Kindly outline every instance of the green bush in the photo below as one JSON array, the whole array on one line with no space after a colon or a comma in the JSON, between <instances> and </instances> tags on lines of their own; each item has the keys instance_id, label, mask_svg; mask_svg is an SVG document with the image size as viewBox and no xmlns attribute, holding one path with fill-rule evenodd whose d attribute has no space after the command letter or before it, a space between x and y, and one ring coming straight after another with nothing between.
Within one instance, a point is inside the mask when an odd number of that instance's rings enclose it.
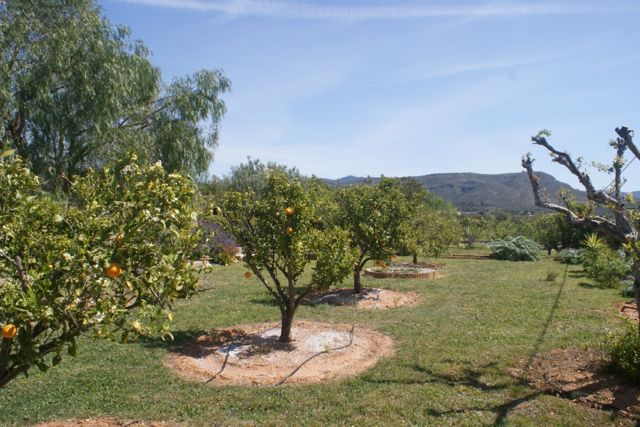
<instances>
[{"instance_id":1,"label":"green bush","mask_svg":"<svg viewBox=\"0 0 640 427\"><path fill-rule=\"evenodd\" d=\"M580 264L581 260L582 250L573 248L565 248L560 251L554 258L554 260L564 264L575 265Z\"/></svg>"},{"instance_id":2,"label":"green bush","mask_svg":"<svg viewBox=\"0 0 640 427\"><path fill-rule=\"evenodd\" d=\"M602 238L593 234L588 236L583 242L585 247L581 254L580 258L587 276L594 279L600 286L612 288L618 286L625 275L631 271L631 260L622 252L612 250Z\"/></svg>"},{"instance_id":3,"label":"green bush","mask_svg":"<svg viewBox=\"0 0 640 427\"><path fill-rule=\"evenodd\" d=\"M612 288L620 285L622 278L630 271L628 263L615 252L613 251L604 251L593 259L583 263L586 274L597 282L600 286Z\"/></svg>"},{"instance_id":4,"label":"green bush","mask_svg":"<svg viewBox=\"0 0 640 427\"><path fill-rule=\"evenodd\" d=\"M629 322L624 330L615 332L610 332L607 336L605 346L610 356L612 369L617 373L634 382L640 382L640 331L636 323Z\"/></svg>"},{"instance_id":5,"label":"green bush","mask_svg":"<svg viewBox=\"0 0 640 427\"><path fill-rule=\"evenodd\" d=\"M0 344L0 389L18 376L36 367L44 371L60 362L64 352L75 355L77 338L84 334L126 341L129 336L145 335L170 337L171 307L174 300L192 295L198 287L198 275L187 262L199 237L196 229L195 190L190 180L180 175L167 173L160 164L144 165L132 157L131 162L120 162L110 169L94 170L72 180L70 198L63 202L40 190L40 181L18 158L0 163L0 326L15 332Z\"/></svg>"},{"instance_id":6,"label":"green bush","mask_svg":"<svg viewBox=\"0 0 640 427\"><path fill-rule=\"evenodd\" d=\"M489 243L488 246L491 250L491 258L502 260L519 261L535 261L539 260L541 248L539 244L529 238L522 236L512 237L508 236L504 238L495 240Z\"/></svg>"}]
</instances>

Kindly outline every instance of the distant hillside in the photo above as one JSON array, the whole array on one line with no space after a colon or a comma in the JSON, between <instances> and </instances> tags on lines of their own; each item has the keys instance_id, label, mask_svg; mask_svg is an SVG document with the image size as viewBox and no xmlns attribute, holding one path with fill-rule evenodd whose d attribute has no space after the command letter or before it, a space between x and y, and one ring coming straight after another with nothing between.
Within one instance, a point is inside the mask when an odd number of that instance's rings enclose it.
<instances>
[{"instance_id":1,"label":"distant hillside","mask_svg":"<svg viewBox=\"0 0 640 427\"><path fill-rule=\"evenodd\" d=\"M479 212L498 211L521 212L535 212L541 210L535 207L531 188L526 172L504 174L448 173L427 175L412 177L421 183L426 189L451 202L462 212ZM562 189L569 189L578 200L586 200L585 193L574 189L570 186L557 180L553 176L539 171L542 187L546 188L551 200L558 203L557 194ZM368 178L349 176L335 180L323 180L329 184L336 186L344 186L362 182ZM372 178L371 181L376 182L379 178Z\"/></svg>"}]
</instances>

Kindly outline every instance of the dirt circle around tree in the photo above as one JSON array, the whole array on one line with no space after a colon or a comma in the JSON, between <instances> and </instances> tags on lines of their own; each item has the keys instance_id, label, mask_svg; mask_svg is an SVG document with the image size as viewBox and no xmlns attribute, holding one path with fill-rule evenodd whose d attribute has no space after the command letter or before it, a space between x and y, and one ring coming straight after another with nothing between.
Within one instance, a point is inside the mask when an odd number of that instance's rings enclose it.
<instances>
[{"instance_id":1,"label":"dirt circle around tree","mask_svg":"<svg viewBox=\"0 0 640 427\"><path fill-rule=\"evenodd\" d=\"M440 266L433 264L428 264L422 263L418 264L406 263L395 263L385 267L379 266L364 269L364 274L376 278L395 278L418 279L422 279L433 280L441 277L438 271Z\"/></svg>"},{"instance_id":2,"label":"dirt circle around tree","mask_svg":"<svg viewBox=\"0 0 640 427\"><path fill-rule=\"evenodd\" d=\"M393 355L395 347L391 338L371 329L356 325L299 320L294 322L292 330L292 342L284 344L278 341L281 326L277 323L245 324L223 329L216 329L188 344L172 349L165 359L165 365L175 371L184 378L214 385L268 386L288 384L303 384L324 382L354 376L376 364L381 358Z\"/></svg>"},{"instance_id":3,"label":"dirt circle around tree","mask_svg":"<svg viewBox=\"0 0 640 427\"><path fill-rule=\"evenodd\" d=\"M353 288L345 288L341 289L336 289L314 294L306 298L306 303L313 305L326 304L340 306L351 306L360 309L384 309L417 306L420 302L420 296L414 292L401 292L389 289L369 288L364 288L360 294L355 294Z\"/></svg>"},{"instance_id":4,"label":"dirt circle around tree","mask_svg":"<svg viewBox=\"0 0 640 427\"><path fill-rule=\"evenodd\" d=\"M526 380L534 387L542 392L571 400L577 403L586 405L592 408L615 411L623 415L640 419L640 389L622 378L606 369L607 359L606 354L600 350L585 350L576 348L556 349L537 355L525 369L513 372L515 376Z\"/></svg>"},{"instance_id":5,"label":"dirt circle around tree","mask_svg":"<svg viewBox=\"0 0 640 427\"><path fill-rule=\"evenodd\" d=\"M617 305L619 312L621 316L628 319L632 321L639 322L639 316L637 308L635 301L629 301L624 303Z\"/></svg>"}]
</instances>

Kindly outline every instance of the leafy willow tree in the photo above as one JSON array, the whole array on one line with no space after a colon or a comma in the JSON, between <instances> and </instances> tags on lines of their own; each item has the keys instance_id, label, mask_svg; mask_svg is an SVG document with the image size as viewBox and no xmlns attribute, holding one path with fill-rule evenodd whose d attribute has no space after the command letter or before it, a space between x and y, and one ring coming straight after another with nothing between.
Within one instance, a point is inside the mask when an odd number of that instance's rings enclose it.
<instances>
[{"instance_id":1,"label":"leafy willow tree","mask_svg":"<svg viewBox=\"0 0 640 427\"><path fill-rule=\"evenodd\" d=\"M401 247L405 235L403 224L407 217L406 202L397 180L382 178L376 186L363 184L354 185L338 190L336 194L336 199L340 209L336 220L338 225L349 232L351 247L355 249L357 254L353 268L354 292L358 294L362 293L361 272L367 262L371 260L389 260Z\"/></svg>"},{"instance_id":2,"label":"leafy willow tree","mask_svg":"<svg viewBox=\"0 0 640 427\"><path fill-rule=\"evenodd\" d=\"M615 129L617 137L609 143L615 152L611 166L605 169L613 178L611 185L604 189L596 189L589 175L583 170L580 159L574 160L569 153L558 150L547 141L551 133L545 129L532 137L533 143L546 149L551 156L553 161L563 166L576 177L584 188L588 199L591 203L591 209L577 209L575 203L564 194L563 198L564 206L550 202L540 185L540 181L533 171L533 159L530 153L523 156L521 164L527 172L532 188L536 205L562 213L571 223L599 231L603 235L624 246L625 250L633 257L634 286L636 291L636 302L640 308L640 243L639 239L640 209L632 194L622 192L622 186L625 182L622 176L626 161L624 157L628 150L636 158L640 158L640 152L633 141L633 131L624 126ZM607 209L610 215L601 215L597 208Z\"/></svg>"},{"instance_id":3,"label":"leafy willow tree","mask_svg":"<svg viewBox=\"0 0 640 427\"><path fill-rule=\"evenodd\" d=\"M149 51L140 41L130 41L128 28L113 25L101 16L94 0L7 0L0 3L0 148L13 148L50 187L58 187L70 177L116 158L123 158L134 149L142 160L161 160L168 171L178 171L194 176L205 172L212 157L210 150L216 143L219 122L226 109L219 95L229 90L230 84L220 71L200 71L191 76L176 79L168 85L162 84L159 70L149 62Z\"/></svg>"},{"instance_id":4,"label":"leafy willow tree","mask_svg":"<svg viewBox=\"0 0 640 427\"><path fill-rule=\"evenodd\" d=\"M336 226L321 228L317 225L325 223L319 216L313 193L300 182L282 170L275 169L268 172L265 185L259 194L252 190L244 192L230 191L225 194L221 204L222 223L227 231L235 236L245 253L244 262L277 302L281 313L281 332L278 340L285 343L291 341L291 330L295 313L302 300L311 292L326 289L347 277L353 265L353 252L350 248L347 233ZM304 284L300 283L306 266L311 263L313 272Z\"/></svg>"},{"instance_id":5,"label":"leafy willow tree","mask_svg":"<svg viewBox=\"0 0 640 427\"><path fill-rule=\"evenodd\" d=\"M158 164L147 166L134 162L120 162L111 169L93 171L72 181L70 199L63 203L40 190L40 180L17 158L0 163L0 325L4 333L0 347L0 388L35 367L44 370L59 363L65 351L75 356L77 338L84 333L92 333L96 336L124 340L130 335L168 335L172 301L195 293L198 276L187 262L197 241L195 207L195 190L190 180L178 174L169 174Z\"/></svg>"}]
</instances>

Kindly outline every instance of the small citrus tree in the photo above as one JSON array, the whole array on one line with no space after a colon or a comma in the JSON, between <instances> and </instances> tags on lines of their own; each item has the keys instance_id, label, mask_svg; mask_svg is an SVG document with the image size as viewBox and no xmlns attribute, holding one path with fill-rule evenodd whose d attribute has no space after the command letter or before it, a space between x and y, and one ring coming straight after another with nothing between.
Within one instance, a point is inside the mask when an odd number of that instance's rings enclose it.
<instances>
[{"instance_id":1,"label":"small citrus tree","mask_svg":"<svg viewBox=\"0 0 640 427\"><path fill-rule=\"evenodd\" d=\"M336 199L340 208L337 220L338 225L349 232L351 247L356 250L356 259L353 267L354 287L354 293L362 293L361 272L368 260L389 260L396 252L402 243L404 236L403 222L406 218L406 207L405 198L399 187L397 180L383 178L377 185L373 186L361 184L348 187L339 190L336 195Z\"/></svg>"},{"instance_id":2,"label":"small citrus tree","mask_svg":"<svg viewBox=\"0 0 640 427\"><path fill-rule=\"evenodd\" d=\"M179 175L165 173L161 165L141 166L135 163L117 165L113 170L93 171L71 183L71 199L64 203L41 191L39 179L24 166L19 158L0 163L0 316L3 338L0 347L0 388L37 365L43 371L60 362L64 350L75 356L77 337L91 331L95 336L126 340L130 334L169 335L170 308L172 300L192 294L196 290L197 274L185 263L197 239L193 232L195 223L193 186L189 180Z\"/></svg>"},{"instance_id":3,"label":"small citrus tree","mask_svg":"<svg viewBox=\"0 0 640 427\"><path fill-rule=\"evenodd\" d=\"M427 256L439 256L447 252L451 245L459 242L462 238L462 229L459 223L455 206L425 189L421 183L413 178L400 178L400 188L406 199L407 209L407 218L405 224L405 250L413 255L413 263L417 265L418 255Z\"/></svg>"},{"instance_id":4,"label":"small citrus tree","mask_svg":"<svg viewBox=\"0 0 640 427\"><path fill-rule=\"evenodd\" d=\"M317 215L316 206L312 199L312 194L297 180L280 170L273 170L268 173L266 185L259 195L254 192L228 192L223 197L220 211L223 224L227 231L235 236L245 254L244 262L277 302L281 313L281 325L280 342L290 342L291 330L295 313L302 299L313 291L326 289L342 280L348 275L353 263L353 257L346 232L334 226L321 229L318 225L324 223ZM316 258L310 279L304 284L299 283L306 266L311 263L312 258Z\"/></svg>"},{"instance_id":5,"label":"small citrus tree","mask_svg":"<svg viewBox=\"0 0 640 427\"><path fill-rule=\"evenodd\" d=\"M413 256L413 263L417 265L418 259L418 255L427 256L440 256L444 254L449 250L450 246L459 242L462 238L462 229L458 221L455 210L436 210L426 205L421 205L411 213L407 226L407 246Z\"/></svg>"}]
</instances>

